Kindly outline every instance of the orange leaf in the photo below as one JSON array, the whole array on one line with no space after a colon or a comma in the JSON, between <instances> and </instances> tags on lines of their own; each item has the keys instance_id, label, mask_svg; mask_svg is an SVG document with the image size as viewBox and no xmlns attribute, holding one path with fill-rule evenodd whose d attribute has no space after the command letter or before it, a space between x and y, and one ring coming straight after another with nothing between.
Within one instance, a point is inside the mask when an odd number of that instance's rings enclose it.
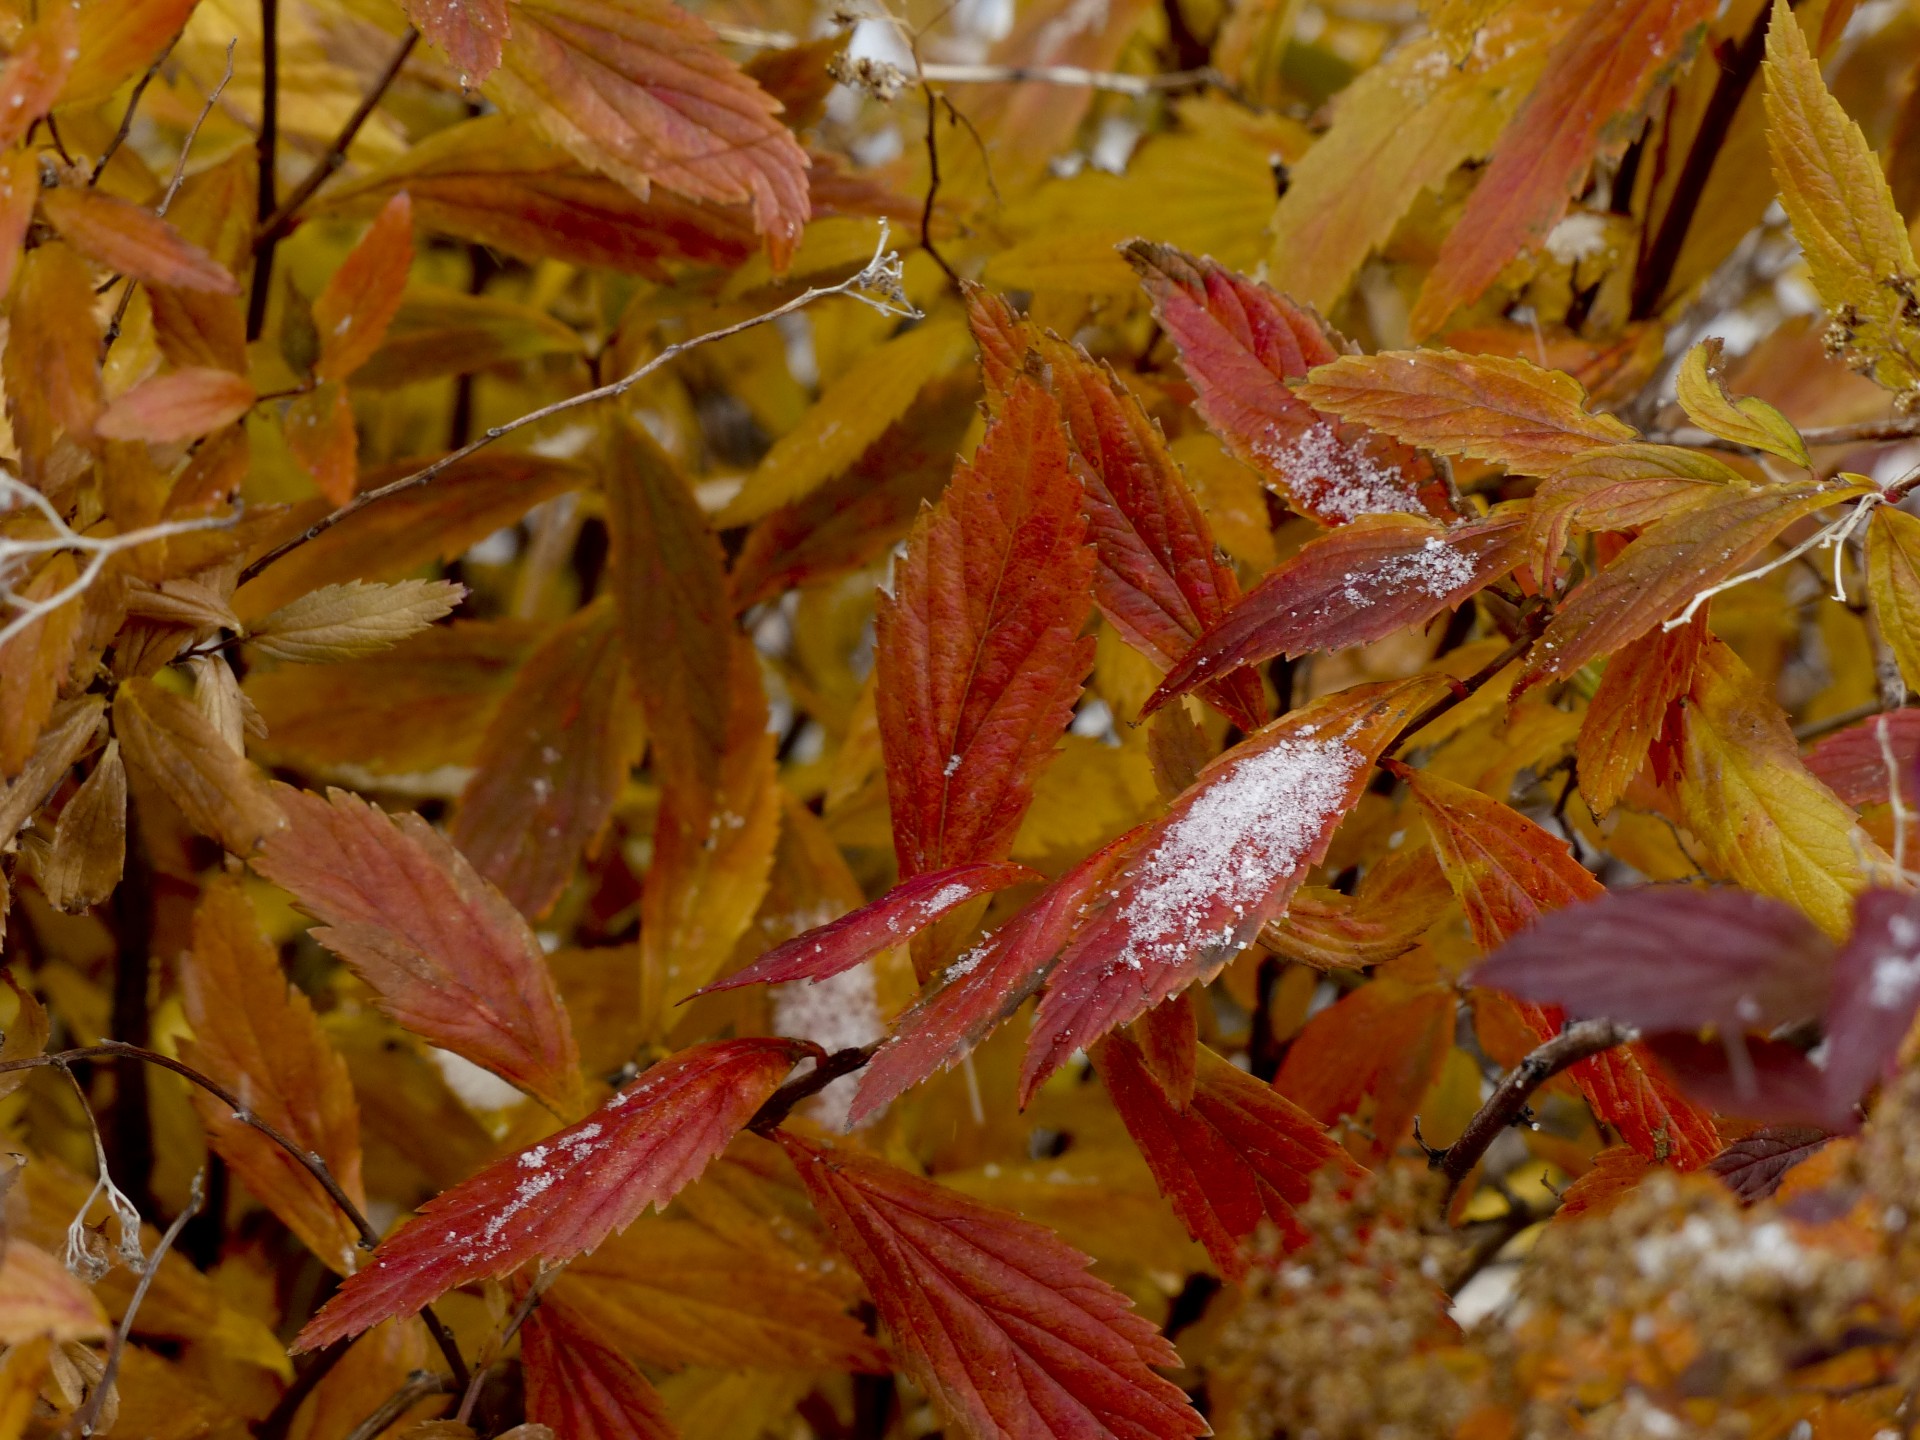
<instances>
[{"instance_id":1,"label":"orange leaf","mask_svg":"<svg viewBox=\"0 0 1920 1440\"><path fill-rule=\"evenodd\" d=\"M1167 246L1136 242L1125 249L1154 302L1155 312L1177 345L1201 415L1239 459L1257 471L1295 510L1333 526L1367 513L1402 512L1449 517L1453 513L1445 486L1427 458L1387 437L1322 415L1296 396L1288 383L1335 359L1341 350L1320 318L1264 286Z\"/></svg>"},{"instance_id":2,"label":"orange leaf","mask_svg":"<svg viewBox=\"0 0 1920 1440\"><path fill-rule=\"evenodd\" d=\"M3 361L8 415L30 479L47 462L60 430L79 440L91 434L103 404L100 376L102 346L89 271L73 250L57 242L38 245L26 254L13 293Z\"/></svg>"},{"instance_id":3,"label":"orange leaf","mask_svg":"<svg viewBox=\"0 0 1920 1440\"><path fill-rule=\"evenodd\" d=\"M1534 493L1533 528L1539 563L1544 569L1560 556L1571 530L1634 530L1715 498L1723 487L1746 489L1744 478L1722 462L1702 453L1665 445L1623 444L1588 452L1559 467Z\"/></svg>"},{"instance_id":4,"label":"orange leaf","mask_svg":"<svg viewBox=\"0 0 1920 1440\"><path fill-rule=\"evenodd\" d=\"M639 718L628 701L612 600L603 597L582 609L554 631L527 661L485 733L473 775L462 790L451 833L452 842L524 915L541 916L559 899L583 850L597 848L625 780L644 743Z\"/></svg>"},{"instance_id":5,"label":"orange leaf","mask_svg":"<svg viewBox=\"0 0 1920 1440\"><path fill-rule=\"evenodd\" d=\"M816 1146L785 1130L777 1132L825 1223L872 1295L903 1365L957 1430L969 1437L1138 1435L1172 1440L1209 1433L1183 1393L1151 1368L1178 1365L1177 1352L1118 1290L1086 1274L1087 1258L1041 1227L860 1154Z\"/></svg>"},{"instance_id":6,"label":"orange leaf","mask_svg":"<svg viewBox=\"0 0 1920 1440\"><path fill-rule=\"evenodd\" d=\"M1646 1176L1651 1167L1647 1158L1631 1146L1619 1145L1602 1150L1594 1158L1592 1168L1573 1182L1562 1194L1561 1204L1554 1217L1557 1224L1584 1214L1603 1213L1631 1193Z\"/></svg>"},{"instance_id":7,"label":"orange leaf","mask_svg":"<svg viewBox=\"0 0 1920 1440\"><path fill-rule=\"evenodd\" d=\"M1792 523L1847 498L1849 494L1813 482L1753 489L1726 489L1685 510L1651 524L1606 567L1572 591L1530 653L1524 685L1571 674L1595 658L1608 655L1684 609L1695 595L1734 574Z\"/></svg>"},{"instance_id":8,"label":"orange leaf","mask_svg":"<svg viewBox=\"0 0 1920 1440\"><path fill-rule=\"evenodd\" d=\"M378 349L400 304L413 258L411 202L403 190L385 204L361 240L332 275L311 308L319 338L320 352L313 372L323 382L345 380Z\"/></svg>"},{"instance_id":9,"label":"orange leaf","mask_svg":"<svg viewBox=\"0 0 1920 1440\"><path fill-rule=\"evenodd\" d=\"M1161 1191L1189 1231L1230 1279L1244 1278L1250 1266L1242 1244L1266 1222L1276 1227L1289 1251L1307 1242L1309 1234L1292 1212L1311 1195L1313 1175L1328 1165L1352 1175L1359 1169L1313 1117L1290 1100L1203 1046L1199 1049L1194 1096L1186 1107L1172 1106L1131 1039L1115 1033L1098 1042L1094 1061L1121 1117Z\"/></svg>"},{"instance_id":10,"label":"orange leaf","mask_svg":"<svg viewBox=\"0 0 1920 1440\"><path fill-rule=\"evenodd\" d=\"M1140 1051L1143 1064L1175 1109L1185 1109L1193 1099L1196 1083L1198 1040L1198 1016L1191 991L1184 991L1152 1008L1132 1028L1133 1038Z\"/></svg>"},{"instance_id":11,"label":"orange leaf","mask_svg":"<svg viewBox=\"0 0 1920 1440\"><path fill-rule=\"evenodd\" d=\"M1443 690L1443 681L1424 676L1400 683L1356 687L1293 711L1213 761L1161 819L1141 828L1125 864L1086 908L1053 972L1035 1020L1021 1082L1023 1102L1073 1052L1189 985L1207 979L1285 909L1293 892L1324 855L1334 830L1363 793L1376 758L1404 725Z\"/></svg>"},{"instance_id":12,"label":"orange leaf","mask_svg":"<svg viewBox=\"0 0 1920 1440\"><path fill-rule=\"evenodd\" d=\"M692 198L724 203L747 202L777 266L784 266L810 213L806 153L776 117L779 106L722 52L705 22L666 0L523 0L512 10L512 30L488 88L508 113L522 115L555 143L644 198L652 181Z\"/></svg>"},{"instance_id":13,"label":"orange leaf","mask_svg":"<svg viewBox=\"0 0 1920 1440\"><path fill-rule=\"evenodd\" d=\"M527 1420L573 1440L677 1440L678 1434L659 1394L630 1360L598 1339L595 1330L563 1304L546 1297L524 1323L520 1334Z\"/></svg>"},{"instance_id":14,"label":"orange leaf","mask_svg":"<svg viewBox=\"0 0 1920 1440\"><path fill-rule=\"evenodd\" d=\"M1609 415L1590 413L1582 387L1571 376L1517 359L1440 349L1384 352L1376 355L1344 356L1315 368L1294 393L1314 407L1430 450L1484 460L1526 474L1543 475L1581 452L1634 439L1633 428Z\"/></svg>"},{"instance_id":15,"label":"orange leaf","mask_svg":"<svg viewBox=\"0 0 1920 1440\"><path fill-rule=\"evenodd\" d=\"M213 837L235 855L248 856L287 823L264 776L228 744L190 700L143 677L122 684L114 696L112 719L126 762L168 797L195 830Z\"/></svg>"},{"instance_id":16,"label":"orange leaf","mask_svg":"<svg viewBox=\"0 0 1920 1440\"><path fill-rule=\"evenodd\" d=\"M343 384L327 383L293 399L282 416L282 428L289 450L331 506L344 506L355 494L358 480L358 438L353 411Z\"/></svg>"},{"instance_id":17,"label":"orange leaf","mask_svg":"<svg viewBox=\"0 0 1920 1440\"><path fill-rule=\"evenodd\" d=\"M441 49L456 69L463 89L478 88L501 63L503 47L511 26L506 0L402 0L402 9L426 39Z\"/></svg>"},{"instance_id":18,"label":"orange leaf","mask_svg":"<svg viewBox=\"0 0 1920 1440\"><path fill-rule=\"evenodd\" d=\"M131 279L172 288L224 294L237 294L237 280L209 254L181 237L171 225L150 211L89 187L63 186L44 191L40 198L41 213L71 246L101 265Z\"/></svg>"},{"instance_id":19,"label":"orange leaf","mask_svg":"<svg viewBox=\"0 0 1920 1440\"><path fill-rule=\"evenodd\" d=\"M277 793L290 822L255 861L260 873L291 893L302 909L324 923L312 936L335 952L375 991L381 1008L412 1031L489 1069L563 1114L574 1102L579 1088L577 1050L538 940L504 897L416 813L393 818L345 791L333 790L323 797L282 786Z\"/></svg>"},{"instance_id":20,"label":"orange leaf","mask_svg":"<svg viewBox=\"0 0 1920 1440\"><path fill-rule=\"evenodd\" d=\"M302 1149L323 1159L347 1196L364 1210L358 1107L344 1061L328 1041L306 996L287 982L278 957L261 932L252 906L237 880L223 877L208 887L195 911L191 945L180 970L184 1006L195 1037L182 1048L185 1060L243 1099L252 1115L273 1125ZM328 1267L345 1276L357 1268L359 1233L305 1167L207 1093L196 1088L192 1096L210 1142L252 1192Z\"/></svg>"},{"instance_id":21,"label":"orange leaf","mask_svg":"<svg viewBox=\"0 0 1920 1440\"><path fill-rule=\"evenodd\" d=\"M1401 769L1398 773L1406 780L1430 827L1436 851L1483 952L1493 951L1543 913L1598 896L1605 889L1571 854L1566 843L1500 802L1430 774ZM1636 1045L1617 1047L1575 1065L1568 1073L1595 1112L1642 1153L1689 1170L1705 1163L1718 1150L1718 1135L1710 1116L1682 1096ZM1522 1003L1516 1007L1541 1041L1559 1032L1564 1014L1557 1008Z\"/></svg>"},{"instance_id":22,"label":"orange leaf","mask_svg":"<svg viewBox=\"0 0 1920 1440\"><path fill-rule=\"evenodd\" d=\"M39 193L38 160L31 151L20 150L0 155L0 298L10 289L24 254L23 246Z\"/></svg>"},{"instance_id":23,"label":"orange leaf","mask_svg":"<svg viewBox=\"0 0 1920 1440\"><path fill-rule=\"evenodd\" d=\"M79 52L60 97L62 109L96 104L109 98L114 90L152 63L166 43L185 25L197 0L110 0L79 6L77 43Z\"/></svg>"},{"instance_id":24,"label":"orange leaf","mask_svg":"<svg viewBox=\"0 0 1920 1440\"><path fill-rule=\"evenodd\" d=\"M47 114L62 91L79 51L78 7L70 4L52 4L27 12L34 18L20 34L0 74L0 149L11 149Z\"/></svg>"},{"instance_id":25,"label":"orange leaf","mask_svg":"<svg viewBox=\"0 0 1920 1440\"><path fill-rule=\"evenodd\" d=\"M97 420L97 432L106 438L175 444L207 435L243 417L255 402L255 390L245 377L223 369L197 367L170 371L147 379L113 401Z\"/></svg>"},{"instance_id":26,"label":"orange leaf","mask_svg":"<svg viewBox=\"0 0 1920 1440\"><path fill-rule=\"evenodd\" d=\"M1597 815L1606 813L1616 804L1645 761L1657 739L1671 724L1670 709L1689 689L1706 631L1706 614L1698 614L1691 623L1672 630L1652 630L1626 645L1611 658L1583 719L1576 746L1580 792Z\"/></svg>"},{"instance_id":27,"label":"orange leaf","mask_svg":"<svg viewBox=\"0 0 1920 1440\"><path fill-rule=\"evenodd\" d=\"M1422 517L1399 514L1364 516L1303 546L1217 622L1178 661L1141 710L1148 715L1208 677L1280 655L1293 656L1371 643L1408 628L1421 626L1515 568L1527 537L1525 512L1510 509L1487 520L1444 528Z\"/></svg>"},{"instance_id":28,"label":"orange leaf","mask_svg":"<svg viewBox=\"0 0 1920 1440\"><path fill-rule=\"evenodd\" d=\"M900 873L908 876L969 861L1004 859L1031 798L1034 781L1054 752L1093 660L1093 640L1080 634L1090 607L1094 554L1084 543L1086 528L1057 405L1032 382L1022 382L1011 392L970 464L960 463L942 504L919 521L876 616L877 704Z\"/></svg>"},{"instance_id":29,"label":"orange leaf","mask_svg":"<svg viewBox=\"0 0 1920 1440\"><path fill-rule=\"evenodd\" d=\"M710 1042L685 1049L643 1073L585 1119L492 1164L422 1206L418 1216L381 1244L371 1265L352 1277L300 1333L291 1347L297 1351L323 1347L395 1316L413 1313L459 1285L506 1275L530 1260L564 1261L591 1249L638 1218L650 1205L660 1208L701 1174L780 1084L809 1047L785 1039L759 1038Z\"/></svg>"},{"instance_id":30,"label":"orange leaf","mask_svg":"<svg viewBox=\"0 0 1920 1440\"><path fill-rule=\"evenodd\" d=\"M1479 297L1516 255L1540 245L1565 214L1575 189L1593 166L1619 156L1633 137L1653 94L1691 61L1701 30L1718 10L1714 0L1601 0L1555 45L1539 83L1503 132L1463 214L1450 231L1415 304L1409 325L1417 337L1437 331L1458 307Z\"/></svg>"}]
</instances>

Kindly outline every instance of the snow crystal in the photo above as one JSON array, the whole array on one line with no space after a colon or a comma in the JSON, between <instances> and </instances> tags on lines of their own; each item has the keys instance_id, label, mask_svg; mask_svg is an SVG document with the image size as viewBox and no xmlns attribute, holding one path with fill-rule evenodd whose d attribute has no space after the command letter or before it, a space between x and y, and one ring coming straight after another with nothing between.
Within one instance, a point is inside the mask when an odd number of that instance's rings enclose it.
<instances>
[{"instance_id":1,"label":"snow crystal","mask_svg":"<svg viewBox=\"0 0 1920 1440\"><path fill-rule=\"evenodd\" d=\"M991 941L977 946L967 951L949 965L944 974L945 983L952 983L970 974L980 966L992 947Z\"/></svg>"},{"instance_id":2,"label":"snow crystal","mask_svg":"<svg viewBox=\"0 0 1920 1440\"><path fill-rule=\"evenodd\" d=\"M829 1053L866 1045L884 1037L888 1031L879 1011L875 972L870 961L819 981L798 981L777 986L772 990L773 1030L781 1035L813 1042ZM833 1082L809 1102L810 1113L824 1126L843 1133L848 1130L848 1115L859 1080L851 1074Z\"/></svg>"},{"instance_id":3,"label":"snow crystal","mask_svg":"<svg viewBox=\"0 0 1920 1440\"><path fill-rule=\"evenodd\" d=\"M1387 558L1365 571L1349 574L1344 590L1344 598L1353 605L1364 607L1381 598L1415 591L1439 598L1472 583L1476 573L1472 561L1437 537L1429 537L1419 551ZM1364 577L1367 583L1364 590L1360 583Z\"/></svg>"},{"instance_id":4,"label":"snow crystal","mask_svg":"<svg viewBox=\"0 0 1920 1440\"><path fill-rule=\"evenodd\" d=\"M922 902L924 913L930 915L947 909L969 898L972 893L970 887L964 884L954 883L946 886Z\"/></svg>"},{"instance_id":5,"label":"snow crystal","mask_svg":"<svg viewBox=\"0 0 1920 1440\"><path fill-rule=\"evenodd\" d=\"M959 769L961 762L961 756L957 753L952 753L949 757L942 771L944 777L951 778Z\"/></svg>"},{"instance_id":6,"label":"snow crystal","mask_svg":"<svg viewBox=\"0 0 1920 1440\"><path fill-rule=\"evenodd\" d=\"M1287 739L1243 760L1206 789L1160 839L1142 867L1135 891L1118 918L1129 935L1118 962L1137 970L1147 961L1177 962L1204 946L1233 943L1236 926L1217 921L1224 913L1238 919L1261 906L1275 886L1300 865L1328 822L1343 806L1352 777L1365 763L1363 756L1340 740Z\"/></svg>"},{"instance_id":7,"label":"snow crystal","mask_svg":"<svg viewBox=\"0 0 1920 1440\"><path fill-rule=\"evenodd\" d=\"M1889 954L1877 958L1872 969L1870 983L1870 1001L1875 1008L1893 1010L1907 1006L1920 986L1920 956Z\"/></svg>"},{"instance_id":8,"label":"snow crystal","mask_svg":"<svg viewBox=\"0 0 1920 1440\"><path fill-rule=\"evenodd\" d=\"M549 1151L549 1147L542 1145L538 1145L521 1154L518 1162L522 1168L537 1169L544 1167Z\"/></svg>"},{"instance_id":9,"label":"snow crystal","mask_svg":"<svg viewBox=\"0 0 1920 1440\"><path fill-rule=\"evenodd\" d=\"M1606 217L1590 211L1574 211L1561 220L1546 237L1545 248L1558 263L1570 266L1603 253L1608 246L1608 223Z\"/></svg>"},{"instance_id":10,"label":"snow crystal","mask_svg":"<svg viewBox=\"0 0 1920 1440\"><path fill-rule=\"evenodd\" d=\"M1280 471L1289 488L1317 512L1344 521L1365 514L1396 512L1420 513L1422 507L1397 466L1377 464L1357 447L1343 443L1329 421L1319 421L1284 441L1277 432L1271 432L1254 446L1260 456Z\"/></svg>"}]
</instances>

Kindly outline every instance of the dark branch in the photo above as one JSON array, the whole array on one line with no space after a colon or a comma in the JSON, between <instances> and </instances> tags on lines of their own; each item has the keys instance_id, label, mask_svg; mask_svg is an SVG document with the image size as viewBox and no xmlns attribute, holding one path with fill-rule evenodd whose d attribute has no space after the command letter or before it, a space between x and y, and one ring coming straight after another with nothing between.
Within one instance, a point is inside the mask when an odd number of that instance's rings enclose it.
<instances>
[{"instance_id":1,"label":"dark branch","mask_svg":"<svg viewBox=\"0 0 1920 1440\"><path fill-rule=\"evenodd\" d=\"M835 1080L859 1070L869 1062L881 1042L875 1042L867 1046L837 1051L816 1064L814 1069L786 1083L768 1099L748 1122L745 1128L764 1136L770 1135L800 1103L823 1090Z\"/></svg>"},{"instance_id":2,"label":"dark branch","mask_svg":"<svg viewBox=\"0 0 1920 1440\"><path fill-rule=\"evenodd\" d=\"M267 234L268 222L277 212L278 78L278 0L260 0L262 41L262 111L257 142L257 181L256 214L260 234ZM270 291L274 253L271 239L264 250L257 250L250 291L246 333L248 340L257 339L262 331Z\"/></svg>"}]
</instances>

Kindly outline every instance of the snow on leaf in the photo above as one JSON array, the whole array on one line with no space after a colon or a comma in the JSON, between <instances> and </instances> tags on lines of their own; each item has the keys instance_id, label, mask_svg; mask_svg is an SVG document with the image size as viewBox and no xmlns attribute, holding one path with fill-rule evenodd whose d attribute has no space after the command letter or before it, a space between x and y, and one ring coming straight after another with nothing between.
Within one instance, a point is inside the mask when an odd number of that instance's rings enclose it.
<instances>
[{"instance_id":1,"label":"snow on leaf","mask_svg":"<svg viewBox=\"0 0 1920 1440\"><path fill-rule=\"evenodd\" d=\"M1516 512L1447 529L1423 518L1404 515L1366 516L1307 543L1222 616L1181 656L1143 708L1148 715L1197 684L1277 655L1293 656L1366 644L1427 622L1514 568L1526 539L1526 515Z\"/></svg>"},{"instance_id":2,"label":"snow on leaf","mask_svg":"<svg viewBox=\"0 0 1920 1440\"><path fill-rule=\"evenodd\" d=\"M1356 687L1294 711L1214 760L1162 818L1141 828L1127 861L1088 906L1054 972L1039 1009L1022 1076L1022 1101L1073 1052L1189 985L1207 979L1285 909L1294 890L1323 855L1336 827L1364 790L1374 759L1405 723L1439 693L1443 682L1427 677L1399 683Z\"/></svg>"},{"instance_id":3,"label":"snow on leaf","mask_svg":"<svg viewBox=\"0 0 1920 1440\"><path fill-rule=\"evenodd\" d=\"M599 1339L590 1323L550 1296L543 1298L520 1330L521 1356L525 1379L527 1420L573 1440L677 1440L678 1434L660 1394L629 1359Z\"/></svg>"},{"instance_id":4,"label":"snow on leaf","mask_svg":"<svg viewBox=\"0 0 1920 1440\"><path fill-rule=\"evenodd\" d=\"M371 1261L299 1332L294 1349L316 1349L356 1334L387 1318L413 1313L459 1285L506 1275L529 1260L564 1261L592 1249L636 1220L649 1205L661 1207L702 1172L770 1096L809 1047L785 1039L754 1038L702 1043L677 1053L640 1075L585 1119L494 1163L423 1205L415 1218L380 1245Z\"/></svg>"},{"instance_id":5,"label":"snow on leaf","mask_svg":"<svg viewBox=\"0 0 1920 1440\"><path fill-rule=\"evenodd\" d=\"M887 949L896 946L970 900L1016 884L1042 878L1025 866L1009 863L972 862L906 879L878 900L826 924L815 927L778 946L735 974L705 987L701 994L748 985L822 980L845 971Z\"/></svg>"},{"instance_id":6,"label":"snow on leaf","mask_svg":"<svg viewBox=\"0 0 1920 1440\"><path fill-rule=\"evenodd\" d=\"M1683 886L1645 886L1616 891L1541 916L1470 972L1471 983L1502 989L1522 999L1561 1006L1576 1018L1609 1018L1647 1030L1766 1030L1815 1018L1825 1008L1832 957L1830 942L1798 911L1775 900L1737 890L1698 890Z\"/></svg>"},{"instance_id":7,"label":"snow on leaf","mask_svg":"<svg viewBox=\"0 0 1920 1440\"><path fill-rule=\"evenodd\" d=\"M1230 1280L1244 1277L1250 1265L1242 1244L1266 1222L1276 1226L1287 1249L1296 1249L1309 1238L1293 1209L1311 1195L1313 1175L1328 1165L1352 1175L1359 1169L1313 1117L1278 1092L1202 1046L1198 1051L1194 1096L1184 1108L1171 1104L1131 1038L1115 1033L1098 1042L1094 1061L1121 1117L1161 1191L1189 1231Z\"/></svg>"},{"instance_id":8,"label":"snow on leaf","mask_svg":"<svg viewBox=\"0 0 1920 1440\"><path fill-rule=\"evenodd\" d=\"M326 797L281 786L275 793L290 822L267 845L254 863L261 874L291 893L300 908L322 922L313 937L340 956L374 991L382 1009L415 1033L488 1069L563 1113L579 1093L578 1057L571 1028L536 936L510 903L418 814L392 817L348 792L331 789Z\"/></svg>"},{"instance_id":9,"label":"snow on leaf","mask_svg":"<svg viewBox=\"0 0 1920 1440\"><path fill-rule=\"evenodd\" d=\"M1032 796L1033 783L1056 749L1093 658L1093 639L1080 633L1091 605L1092 552L1057 404L1031 381L1013 389L970 463L961 463L939 508L921 515L876 616L877 702L896 852L903 877L967 862L1004 859Z\"/></svg>"},{"instance_id":10,"label":"snow on leaf","mask_svg":"<svg viewBox=\"0 0 1920 1440\"><path fill-rule=\"evenodd\" d=\"M1253 468L1295 508L1327 525L1341 524L1363 514L1399 512L1451 517L1451 503L1432 463L1416 451L1358 425L1342 425L1305 404L1288 384L1340 354L1321 319L1262 285L1166 246L1135 242L1125 250L1153 300L1156 314L1177 344L1202 417L1239 459Z\"/></svg>"},{"instance_id":11,"label":"snow on leaf","mask_svg":"<svg viewBox=\"0 0 1920 1440\"><path fill-rule=\"evenodd\" d=\"M1047 1229L862 1155L817 1146L782 1129L778 1135L828 1229L871 1292L903 1367L924 1387L956 1431L972 1440L1001 1436L1123 1436L1175 1440L1209 1433L1183 1393L1154 1369L1180 1364L1176 1351L1119 1291L1086 1273L1088 1259Z\"/></svg>"},{"instance_id":12,"label":"snow on leaf","mask_svg":"<svg viewBox=\"0 0 1920 1440\"><path fill-rule=\"evenodd\" d=\"M1544 475L1581 452L1635 439L1634 429L1611 416L1588 411L1585 392L1572 376L1518 359L1437 349L1344 356L1315 368L1294 393L1318 409L1433 451L1484 460L1524 474Z\"/></svg>"}]
</instances>

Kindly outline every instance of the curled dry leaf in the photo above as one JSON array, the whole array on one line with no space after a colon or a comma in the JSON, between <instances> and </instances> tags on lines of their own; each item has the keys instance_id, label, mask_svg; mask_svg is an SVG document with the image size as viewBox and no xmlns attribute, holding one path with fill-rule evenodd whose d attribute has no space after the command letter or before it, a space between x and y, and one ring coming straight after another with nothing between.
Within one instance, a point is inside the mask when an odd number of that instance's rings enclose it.
<instances>
[{"instance_id":1,"label":"curled dry leaf","mask_svg":"<svg viewBox=\"0 0 1920 1440\"><path fill-rule=\"evenodd\" d=\"M269 837L283 830L287 822L265 776L236 751L189 700L144 678L122 683L112 705L112 724L128 765L166 796L195 829L216 839L233 854L251 857Z\"/></svg>"},{"instance_id":2,"label":"curled dry leaf","mask_svg":"<svg viewBox=\"0 0 1920 1440\"><path fill-rule=\"evenodd\" d=\"M449 614L467 594L465 586L449 581L412 580L383 584L355 581L320 588L273 611L252 624L248 637L258 652L291 663L318 664L355 659L390 648Z\"/></svg>"},{"instance_id":3,"label":"curled dry leaf","mask_svg":"<svg viewBox=\"0 0 1920 1440\"><path fill-rule=\"evenodd\" d=\"M475 1280L504 1276L530 1260L563 1261L590 1250L637 1219L649 1206L661 1207L689 1183L724 1149L809 1048L801 1042L761 1038L703 1043L674 1055L631 1082L587 1118L498 1161L422 1206L418 1216L380 1246L370 1264L347 1282L296 1338L296 1349L317 1349L392 1317L413 1313L449 1290Z\"/></svg>"}]
</instances>

